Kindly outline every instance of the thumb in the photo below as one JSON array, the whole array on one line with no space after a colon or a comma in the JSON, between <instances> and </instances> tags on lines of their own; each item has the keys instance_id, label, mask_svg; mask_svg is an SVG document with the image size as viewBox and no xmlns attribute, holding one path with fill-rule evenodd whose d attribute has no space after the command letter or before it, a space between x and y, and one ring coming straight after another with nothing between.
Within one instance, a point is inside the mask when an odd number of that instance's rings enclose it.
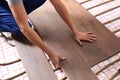
<instances>
[{"instance_id":1,"label":"thumb","mask_svg":"<svg viewBox=\"0 0 120 80\"><path fill-rule=\"evenodd\" d=\"M82 46L83 45L81 41L78 39L76 39L78 43Z\"/></svg>"}]
</instances>

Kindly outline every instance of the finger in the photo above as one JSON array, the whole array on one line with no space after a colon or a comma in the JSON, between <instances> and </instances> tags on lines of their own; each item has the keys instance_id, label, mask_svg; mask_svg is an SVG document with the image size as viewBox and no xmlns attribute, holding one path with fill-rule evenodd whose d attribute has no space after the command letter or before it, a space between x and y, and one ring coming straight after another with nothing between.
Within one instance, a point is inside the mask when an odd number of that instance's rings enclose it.
<instances>
[{"instance_id":1,"label":"finger","mask_svg":"<svg viewBox=\"0 0 120 80\"><path fill-rule=\"evenodd\" d=\"M82 46L83 45L81 41L78 39L76 39L78 43Z\"/></svg>"},{"instance_id":2,"label":"finger","mask_svg":"<svg viewBox=\"0 0 120 80\"><path fill-rule=\"evenodd\" d=\"M96 35L87 35L90 37L96 38Z\"/></svg>"},{"instance_id":3,"label":"finger","mask_svg":"<svg viewBox=\"0 0 120 80\"><path fill-rule=\"evenodd\" d=\"M63 61L67 58L66 57L58 56L59 60L60 61L58 62ZM60 64L54 63L53 64L55 68L56 69L60 68Z\"/></svg>"},{"instance_id":4,"label":"finger","mask_svg":"<svg viewBox=\"0 0 120 80\"><path fill-rule=\"evenodd\" d=\"M59 64L55 64L55 69L61 68L60 67L60 65Z\"/></svg>"},{"instance_id":5,"label":"finger","mask_svg":"<svg viewBox=\"0 0 120 80\"><path fill-rule=\"evenodd\" d=\"M60 61L62 61L66 60L66 57L58 56Z\"/></svg>"},{"instance_id":6,"label":"finger","mask_svg":"<svg viewBox=\"0 0 120 80\"><path fill-rule=\"evenodd\" d=\"M92 42L96 42L93 40L88 38L87 41Z\"/></svg>"},{"instance_id":7,"label":"finger","mask_svg":"<svg viewBox=\"0 0 120 80\"><path fill-rule=\"evenodd\" d=\"M93 32L91 31L89 32L85 32L88 34L93 34Z\"/></svg>"},{"instance_id":8,"label":"finger","mask_svg":"<svg viewBox=\"0 0 120 80\"><path fill-rule=\"evenodd\" d=\"M87 38L95 41L97 40L97 39L93 37L89 37Z\"/></svg>"}]
</instances>

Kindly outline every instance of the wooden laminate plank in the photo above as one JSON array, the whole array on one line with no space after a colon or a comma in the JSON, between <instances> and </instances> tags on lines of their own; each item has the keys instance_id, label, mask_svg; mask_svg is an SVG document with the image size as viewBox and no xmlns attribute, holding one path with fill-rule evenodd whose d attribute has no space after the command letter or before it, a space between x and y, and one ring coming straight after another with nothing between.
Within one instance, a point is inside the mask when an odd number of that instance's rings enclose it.
<instances>
[{"instance_id":1,"label":"wooden laminate plank","mask_svg":"<svg viewBox=\"0 0 120 80\"><path fill-rule=\"evenodd\" d=\"M70 47L75 47L76 50L74 51L78 51L79 55L82 57L84 57L86 62L90 61L89 62L88 65L92 66L97 63L115 54L120 51L120 48L119 39L112 33L102 24L96 19L86 10L76 2L73 0L65 0L66 4L73 19L79 31L84 31L82 32L89 31L93 31L97 36L97 41L98 42L94 43L83 42L84 47L79 46L73 38L73 36L69 28L68 27L58 15L50 4L48 3L42 7L38 10L33 13L35 14L31 16L33 22L41 36L46 40L48 39L45 39L47 35L49 35L50 32L54 32L55 30L59 30L63 33L62 36L64 36L66 38L66 42L70 44L72 46ZM53 37L58 35L56 35L50 38L55 38ZM57 44L55 45L59 45L61 44ZM52 27L55 26L54 28Z\"/></svg>"},{"instance_id":2,"label":"wooden laminate plank","mask_svg":"<svg viewBox=\"0 0 120 80\"><path fill-rule=\"evenodd\" d=\"M56 75L55 75L53 70L47 60L44 54L43 55L43 51L39 48L33 45L24 44L16 40L15 39L15 43L17 48L22 61L24 66L29 78L29 80L57 80L57 79ZM22 37L21 39L23 39Z\"/></svg>"},{"instance_id":3,"label":"wooden laminate plank","mask_svg":"<svg viewBox=\"0 0 120 80\"><path fill-rule=\"evenodd\" d=\"M58 54L63 55L67 57L67 60L65 61L61 64L64 71L70 80L98 80L91 70L90 71L90 66L92 66L101 61L115 54L120 51L120 46L119 42L120 40L112 33L106 28L86 10L79 4L73 0L63 0L65 5L66 5L78 30L85 32L86 31L93 31L97 36L97 42L93 43L83 42L83 47L82 47L78 44L76 42L73 37L72 33L68 27L59 16L49 2L48 0L46 3L46 4L31 14L30 17L38 32L45 41L47 42L48 46Z\"/></svg>"},{"instance_id":4,"label":"wooden laminate plank","mask_svg":"<svg viewBox=\"0 0 120 80\"><path fill-rule=\"evenodd\" d=\"M76 48L72 47L72 43L71 43L60 29L59 30L60 26L59 23L64 27L66 27L68 26L59 18L57 18L61 20L60 21L59 21L55 18L56 16L57 15L53 13L55 13L53 8L50 5L49 7L45 5L49 5L49 2L47 2L44 6L35 11L34 13L30 15L30 19L31 19L34 25L35 25L38 32L41 36L43 40L47 42L48 46L57 53L61 55L61 54L67 57L67 59L64 63L63 61L62 67L67 76L70 80L98 80L97 78L90 69L91 68L87 66L87 64L79 54L77 50L76 52ZM73 41L74 41L72 36L70 35L68 36L71 36ZM53 22L53 20L54 19L57 21ZM62 21L63 25L61 23L61 21ZM57 27L55 26L59 26L59 28ZM58 14L57 17L59 17ZM77 42L76 45L78 45ZM81 53L83 53L82 50Z\"/></svg>"}]
</instances>

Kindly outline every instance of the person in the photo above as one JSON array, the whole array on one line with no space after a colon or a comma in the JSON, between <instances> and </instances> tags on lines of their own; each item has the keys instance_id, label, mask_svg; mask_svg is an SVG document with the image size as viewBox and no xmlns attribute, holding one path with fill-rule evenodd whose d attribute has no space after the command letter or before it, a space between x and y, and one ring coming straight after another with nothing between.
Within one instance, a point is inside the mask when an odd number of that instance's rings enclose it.
<instances>
[{"instance_id":1,"label":"person","mask_svg":"<svg viewBox=\"0 0 120 80\"><path fill-rule=\"evenodd\" d=\"M34 10L42 5L47 1L45 0L8 0L4 1L6 0L1 0L0 3L0 32L10 32L14 34L17 34L18 36L22 34L25 35L26 38L34 44L36 45L47 53L50 58L50 59L55 67L55 68L59 68L60 66L60 64L59 64L61 60L65 60L65 57L63 57L59 55L55 54L55 52L50 49L50 48L45 45L45 44L35 31L31 28L30 27L29 23L28 22L28 18L27 14L31 13ZM82 42L80 41L84 41L95 42L96 40L96 35L93 34L93 32L81 32L77 30L75 25L72 20L71 16L70 16L68 11L66 7L63 3L62 0L50 0L50 1L56 10L63 20L67 23L69 28L70 28L74 35L75 40L81 45L82 45Z\"/></svg>"}]
</instances>

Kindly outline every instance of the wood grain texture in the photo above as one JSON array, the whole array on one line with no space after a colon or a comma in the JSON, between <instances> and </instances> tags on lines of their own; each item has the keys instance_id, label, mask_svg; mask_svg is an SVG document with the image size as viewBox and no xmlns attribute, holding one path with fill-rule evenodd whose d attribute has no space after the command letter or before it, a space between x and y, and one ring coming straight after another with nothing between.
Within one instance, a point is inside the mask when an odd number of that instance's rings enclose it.
<instances>
[{"instance_id":1,"label":"wood grain texture","mask_svg":"<svg viewBox=\"0 0 120 80\"><path fill-rule=\"evenodd\" d=\"M77 28L81 31L93 31L97 36L97 42L93 44L88 44L88 43L86 44L85 42L85 47L84 45L81 49L84 53L88 60L87 59L87 63L89 61L90 66L94 65L94 64L99 62L115 54L120 51L120 40L112 33L102 24L96 19L86 10L80 5L76 2L72 0L68 1L69 0L65 0L65 4L66 4L73 19L73 20L76 24ZM65 30L65 27L63 27L64 29L62 30ZM76 46L75 44L76 48L79 48ZM66 30L67 32L67 27Z\"/></svg>"},{"instance_id":2,"label":"wood grain texture","mask_svg":"<svg viewBox=\"0 0 120 80\"><path fill-rule=\"evenodd\" d=\"M17 41L15 41L16 46L18 50L20 56L24 66L29 78L29 80L57 80L57 78L53 71L53 70L47 60L44 54L43 55L43 51L39 48L35 46L31 45L23 44Z\"/></svg>"},{"instance_id":3,"label":"wood grain texture","mask_svg":"<svg viewBox=\"0 0 120 80\"><path fill-rule=\"evenodd\" d=\"M48 2L43 6L30 15L30 17L36 28L43 39L44 40L47 42L48 46L58 54L63 55L67 57L67 60L61 63L63 69L67 75L70 80L97 80L96 76L94 75L90 69L90 67L103 60L115 54L120 51L120 46L119 42L120 40L112 33L102 24L96 19L86 10L79 4L73 0L63 0L64 3L67 7L78 30L81 31L85 32L86 31L93 31L97 36L97 42L93 43L83 42L83 45L85 46L82 47L74 40L72 32L70 30L66 24L59 16L56 12L52 5Z\"/></svg>"},{"instance_id":4,"label":"wood grain texture","mask_svg":"<svg viewBox=\"0 0 120 80\"><path fill-rule=\"evenodd\" d=\"M67 59L66 61L62 62L61 63L62 68L70 80L98 80L98 79L91 70L90 67L103 60L115 54L120 51L120 43L119 45L120 40L112 33L106 28L86 10L78 3L73 0L63 0L64 3L67 7L78 30L81 31L85 32L88 31L93 31L97 36L97 42L93 43L83 42L83 47L82 47L74 40L73 35L71 31L68 27L66 23L62 20L56 12L52 5L51 5L49 1L48 1L41 7L29 15L29 16L36 28L39 34L42 38L48 45L48 46L58 54L60 55L64 55ZM28 73L33 74L29 72L36 70L37 71L33 72L36 75L28 75L31 77L38 77L38 73L40 70L40 72L39 76L49 76L51 75L48 75L52 73L47 63L46 60L40 50L35 47L26 46L19 44L18 49L21 48L20 50L22 49L21 46L27 47L25 48L27 49L23 49L21 53L21 58L23 58L24 63L28 72ZM32 79L35 80L48 80L50 79L44 79L40 78L42 79ZM28 63L30 63L30 59L31 59L32 65L28 66ZM46 69L46 71L44 71L46 73L41 74L43 71L41 71L41 69L44 70ZM27 54L23 54L22 52L27 53L25 52L29 52ZM37 68L35 67L39 66L42 68ZM41 65L45 63L47 64L42 66ZM51 72L47 75L46 75L47 73L46 72ZM43 62L38 62L41 60L43 60ZM50 77L52 78L55 76L54 75ZM39 52L40 52L40 54L36 54ZM55 80L56 79L52 79L50 80ZM33 53L29 53L32 52L33 50ZM34 64L34 68L33 66Z\"/></svg>"},{"instance_id":5,"label":"wood grain texture","mask_svg":"<svg viewBox=\"0 0 120 80\"><path fill-rule=\"evenodd\" d=\"M102 24L96 19L86 10L76 2L73 0L64 0L64 2L68 8L69 11L75 24L79 31L83 31L84 32L89 31L93 31L97 36L97 42L93 43L83 42L84 47L79 46L73 38L73 37L72 33L68 27L59 16L55 11L52 6L48 3L47 3L42 7L38 9L38 10L33 13L35 14L29 17L31 17L33 22L41 36L43 37L45 41L49 41L49 39L55 39L56 42L58 39L63 37L66 40L60 43L62 44L64 42L70 44L71 47L77 49L74 51L77 51L81 57L85 58L86 63L87 62L89 61L88 65L92 66L97 63L115 54L120 51L120 46L119 42L120 40L112 33ZM52 45L54 44L56 48L56 45L61 45L53 42L55 41L51 41L54 43L48 42L48 44ZM58 38L56 38L54 37L58 37L58 35L62 35ZM50 37L53 33L54 35Z\"/></svg>"},{"instance_id":6,"label":"wood grain texture","mask_svg":"<svg viewBox=\"0 0 120 80\"><path fill-rule=\"evenodd\" d=\"M73 38L72 33L71 35L71 31L69 35L68 30L65 34L63 31L65 31L60 29L62 27L66 27L67 29L67 26L58 15L53 8L49 3L49 2L47 3L42 7L37 10L32 14L31 13L30 17L32 21L42 38L42 39L46 41L49 47L57 53L61 55L61 54L67 57L67 60L62 63L61 65L68 78L71 80L98 80L97 78L90 69L91 68L86 65L89 65L85 63L84 58L83 59L81 55L78 54L80 53L78 52L82 53L84 53L80 50L79 52L78 51L77 48L74 48L74 43L79 47L80 47L75 41ZM66 34L67 32L67 36ZM71 41L72 39L72 43Z\"/></svg>"}]
</instances>

